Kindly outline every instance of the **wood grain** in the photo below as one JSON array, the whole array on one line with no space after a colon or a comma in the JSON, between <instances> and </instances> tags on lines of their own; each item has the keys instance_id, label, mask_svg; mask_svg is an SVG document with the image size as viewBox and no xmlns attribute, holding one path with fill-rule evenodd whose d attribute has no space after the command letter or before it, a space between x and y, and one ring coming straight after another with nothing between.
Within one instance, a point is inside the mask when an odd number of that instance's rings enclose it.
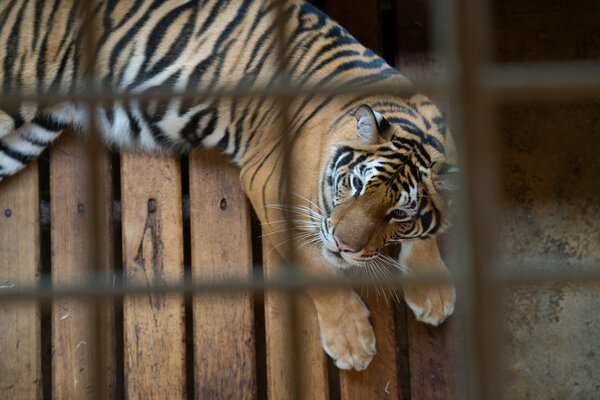
<instances>
[{"instance_id":1,"label":"wood grain","mask_svg":"<svg viewBox=\"0 0 600 400\"><path fill-rule=\"evenodd\" d=\"M90 149L86 143L67 131L51 149L50 172L51 247L52 279L53 285L74 285L83 283L94 270L92 229L102 229L101 237L106 241L108 225L105 221L100 221L101 227L92 227L91 193L88 184L91 178ZM79 399L92 398L98 382L94 357L94 309L92 304L75 298L54 300L52 306L52 397L58 399ZM108 387L103 388L104 393L110 394L114 390L113 379L113 359L112 334L101 336L99 346L105 365L101 367ZM105 186L99 191L107 196L109 184L106 149L93 149L100 153L99 159L103 166L104 179L94 184ZM109 332L113 331L112 307L103 307L104 328ZM110 207L110 197L104 197L96 203L101 207ZM103 267L105 273L110 273L111 266L108 262ZM101 215L109 215L106 209ZM104 252L107 246L102 246Z\"/></svg>"},{"instance_id":2,"label":"wood grain","mask_svg":"<svg viewBox=\"0 0 600 400\"><path fill-rule=\"evenodd\" d=\"M450 317L438 327L434 327L416 320L411 310L406 306L407 339L409 352L410 387L412 398L425 398L435 400L441 399L448 400L463 398L458 378L461 374L462 368L458 355L460 343L460 337L464 337L460 332L460 316L454 315ZM454 233L452 229L436 238L443 259L453 259L456 246L450 238Z\"/></svg>"},{"instance_id":3,"label":"wood grain","mask_svg":"<svg viewBox=\"0 0 600 400\"><path fill-rule=\"evenodd\" d=\"M179 158L174 157L155 157L137 153L123 152L121 158L122 225L124 270L127 282L132 285L153 286L182 281L183 273L182 211ZM127 296L124 300L124 333L125 391L126 398L143 398L180 399L185 397L185 338L184 301L181 295L153 295Z\"/></svg>"},{"instance_id":4,"label":"wood grain","mask_svg":"<svg viewBox=\"0 0 600 400\"><path fill-rule=\"evenodd\" d=\"M242 190L239 179L239 169L230 163L227 157L213 151L197 151L190 156L190 215L192 270L194 278L203 280L242 279L252 277L252 252L249 204ZM200 399L256 398L256 374L253 303L252 293L246 292L232 293L212 293L195 296L193 302L194 360L195 398Z\"/></svg>"},{"instance_id":5,"label":"wood grain","mask_svg":"<svg viewBox=\"0 0 600 400\"><path fill-rule=\"evenodd\" d=\"M39 278L39 219L37 162L33 162L18 175L6 178L0 184L0 290L10 290L18 286L30 287L38 284ZM40 399L41 352L40 347L40 309L37 303L22 303L0 302L0 382L0 399Z\"/></svg>"},{"instance_id":6,"label":"wood grain","mask_svg":"<svg viewBox=\"0 0 600 400\"><path fill-rule=\"evenodd\" d=\"M450 400L460 398L457 393L456 377L460 369L456 366L457 346L457 323L456 318L451 317L439 327L435 327L416 321L412 313L408 311L408 334L411 386L411 394L413 399Z\"/></svg>"},{"instance_id":7,"label":"wood grain","mask_svg":"<svg viewBox=\"0 0 600 400\"><path fill-rule=\"evenodd\" d=\"M401 399L401 393L399 389L398 372L397 347L395 331L394 306L391 302L387 302L382 298L377 299L372 287L367 298L365 288L362 297L371 313L370 319L375 332L377 343L377 353L366 370L360 372L340 370L340 382L341 398L345 400L358 399Z\"/></svg>"},{"instance_id":8,"label":"wood grain","mask_svg":"<svg viewBox=\"0 0 600 400\"><path fill-rule=\"evenodd\" d=\"M319 328L316 311L311 299L303 292L299 292L296 297L296 309L298 313L298 332L296 333L297 343L292 343L289 329L292 325L291 317L288 313L290 308L286 301L291 301L290 297L281 292L269 290L265 294L265 322L266 340L268 399L293 399L292 351L291 346L296 344L299 358L296 363L300 377L299 390L302 399L329 399L329 393L327 363L326 356L321 346L319 338ZM281 260L269 240L266 237L263 241L263 260L265 280L277 274Z\"/></svg>"}]
</instances>

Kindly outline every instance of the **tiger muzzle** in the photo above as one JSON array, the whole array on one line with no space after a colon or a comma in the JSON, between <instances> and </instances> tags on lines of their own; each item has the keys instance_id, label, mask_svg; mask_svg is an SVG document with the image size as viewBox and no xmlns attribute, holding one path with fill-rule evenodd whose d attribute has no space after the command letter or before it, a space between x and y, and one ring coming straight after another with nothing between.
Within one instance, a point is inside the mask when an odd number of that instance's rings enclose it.
<instances>
[{"instance_id":1,"label":"tiger muzzle","mask_svg":"<svg viewBox=\"0 0 600 400\"><path fill-rule=\"evenodd\" d=\"M369 242L372 236L376 222L371 216L364 212L363 207L356 201L340 210L335 210L332 214L332 220L334 227L332 232L338 248L342 251L346 251L355 253L361 251Z\"/></svg>"}]
</instances>

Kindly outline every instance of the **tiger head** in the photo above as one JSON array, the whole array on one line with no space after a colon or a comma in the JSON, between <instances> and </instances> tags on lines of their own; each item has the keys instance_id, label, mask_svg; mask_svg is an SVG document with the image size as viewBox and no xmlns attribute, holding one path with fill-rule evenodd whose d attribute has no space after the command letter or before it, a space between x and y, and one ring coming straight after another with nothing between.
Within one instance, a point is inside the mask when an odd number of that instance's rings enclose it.
<instances>
[{"instance_id":1,"label":"tiger head","mask_svg":"<svg viewBox=\"0 0 600 400\"><path fill-rule=\"evenodd\" d=\"M359 106L354 113L353 131L332 146L323 170L320 200L327 215L320 223L320 235L324 257L339 268L345 269L351 266L360 266L380 256L380 250L386 245L412 239L431 237L443 231L449 224L448 214L457 168L446 162L446 151L451 139L446 139L446 128L437 108L427 100L422 100L413 107L402 105L392 111L388 107L379 112L366 105ZM433 112L425 112L430 107Z\"/></svg>"}]
</instances>

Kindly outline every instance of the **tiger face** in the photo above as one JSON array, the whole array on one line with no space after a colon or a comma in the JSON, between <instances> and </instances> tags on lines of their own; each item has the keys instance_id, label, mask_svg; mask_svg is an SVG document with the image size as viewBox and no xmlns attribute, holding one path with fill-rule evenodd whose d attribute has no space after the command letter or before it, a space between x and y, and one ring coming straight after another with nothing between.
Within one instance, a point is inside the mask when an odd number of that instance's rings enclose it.
<instances>
[{"instance_id":1,"label":"tiger face","mask_svg":"<svg viewBox=\"0 0 600 400\"><path fill-rule=\"evenodd\" d=\"M444 162L444 154L416 139L403 128L368 106L364 105L355 110L356 128L355 139L335 146L326 164L321 198L328 215L321 221L319 234L322 244L323 255L330 263L342 269L363 265L379 257L381 249L388 244L419 238L427 238L443 231L448 225L449 188L454 185L449 182L458 170Z\"/></svg>"}]
</instances>

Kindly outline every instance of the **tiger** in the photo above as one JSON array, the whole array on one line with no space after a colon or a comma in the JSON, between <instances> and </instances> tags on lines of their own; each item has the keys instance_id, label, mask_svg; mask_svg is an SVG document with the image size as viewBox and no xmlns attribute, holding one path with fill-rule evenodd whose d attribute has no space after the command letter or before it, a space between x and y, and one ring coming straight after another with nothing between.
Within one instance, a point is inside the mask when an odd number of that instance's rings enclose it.
<instances>
[{"instance_id":1,"label":"tiger","mask_svg":"<svg viewBox=\"0 0 600 400\"><path fill-rule=\"evenodd\" d=\"M177 91L207 91L225 88L254 90L276 88L283 83L315 88L373 85L409 87L410 81L317 8L300 0L284 1L282 6L275 0L92 0L88 9L82 0L7 0L0 2L0 80L3 96L30 95L15 107L6 102L0 108L0 179L17 173L52 143L68 126L85 133L93 123L107 145L115 149L137 149L151 153L188 152L198 148L219 148L239 167L242 186L272 244L284 241L290 235L310 240L311 246L298 246L294 257L305 273L336 277L351 271L373 270L376 265L414 275L449 273L439 251L435 237L450 225L450 207L457 171L454 141L444 118L433 102L423 95L352 94L350 90L320 94L300 91L287 105L288 114L283 125L280 102L273 96L177 96ZM316 310L322 347L339 369L365 370L376 353L376 340L367 307L353 288L307 288ZM453 313L456 294L452 284L414 284L404 287L403 299L419 320L437 326ZM90 87L133 96L97 102L92 106L66 98L36 103L35 94L82 93ZM172 97L136 98L136 94L167 89L175 93ZM277 40L285 40L286 68L281 74ZM285 17L284 36L277 32L277 9L281 6ZM385 254L386 247L398 243L401 251L395 259ZM291 233L283 231L281 223L288 217L296 220Z\"/></svg>"}]
</instances>

